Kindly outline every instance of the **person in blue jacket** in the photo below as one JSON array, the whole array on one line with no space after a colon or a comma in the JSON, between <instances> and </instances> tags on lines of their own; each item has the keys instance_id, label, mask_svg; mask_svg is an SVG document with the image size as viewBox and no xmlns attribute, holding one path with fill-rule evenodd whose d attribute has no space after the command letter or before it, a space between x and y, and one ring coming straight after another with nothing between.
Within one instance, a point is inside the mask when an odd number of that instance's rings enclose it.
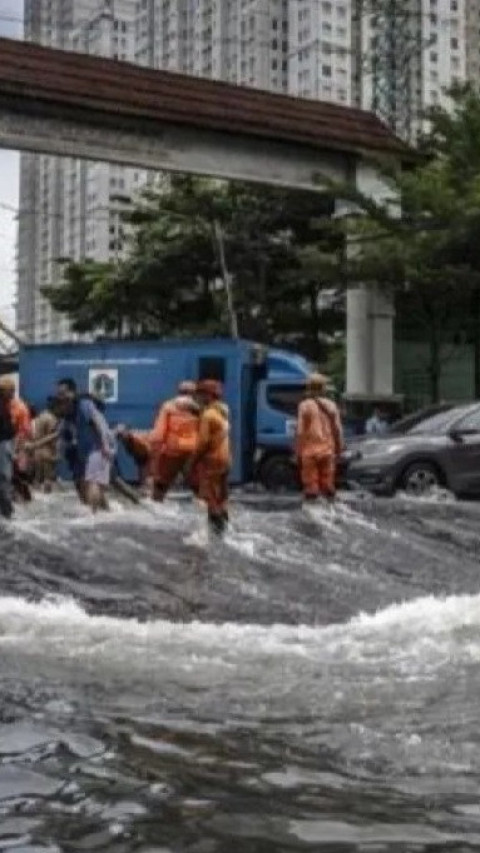
<instances>
[{"instance_id":1,"label":"person in blue jacket","mask_svg":"<svg viewBox=\"0 0 480 853\"><path fill-rule=\"evenodd\" d=\"M98 402L90 394L78 394L76 383L71 379L63 379L57 385L57 400L62 421L60 429L64 456L71 470L75 485L80 498L95 512L108 509L107 492L110 482L112 465L115 455L115 439L101 410Z\"/></svg>"}]
</instances>

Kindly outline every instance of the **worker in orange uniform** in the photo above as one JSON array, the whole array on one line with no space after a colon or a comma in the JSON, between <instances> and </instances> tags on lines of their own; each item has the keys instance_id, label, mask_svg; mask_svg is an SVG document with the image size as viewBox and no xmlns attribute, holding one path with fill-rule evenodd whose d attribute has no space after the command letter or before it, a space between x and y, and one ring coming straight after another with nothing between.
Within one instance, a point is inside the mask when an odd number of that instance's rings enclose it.
<instances>
[{"instance_id":1,"label":"worker in orange uniform","mask_svg":"<svg viewBox=\"0 0 480 853\"><path fill-rule=\"evenodd\" d=\"M202 406L200 420L197 450L193 459L194 480L198 483L198 496L207 506L210 529L217 534L223 534L228 524L228 476L231 464L230 445L230 430L228 406L222 401L223 391L222 383L212 380L202 380L197 387L197 396Z\"/></svg>"},{"instance_id":2,"label":"worker in orange uniform","mask_svg":"<svg viewBox=\"0 0 480 853\"><path fill-rule=\"evenodd\" d=\"M198 440L200 408L195 398L196 386L194 382L185 381L179 384L177 396L163 404L155 421L149 440L151 451L150 471L153 481L153 500L162 501L180 473L186 472L197 449Z\"/></svg>"},{"instance_id":3,"label":"worker in orange uniform","mask_svg":"<svg viewBox=\"0 0 480 853\"><path fill-rule=\"evenodd\" d=\"M340 415L336 405L325 396L327 381L325 376L314 373L308 378L305 399L299 404L298 411L296 441L296 451L305 501L313 501L321 497L332 500L335 496L336 460L343 449L343 439Z\"/></svg>"},{"instance_id":4,"label":"worker in orange uniform","mask_svg":"<svg viewBox=\"0 0 480 853\"><path fill-rule=\"evenodd\" d=\"M18 495L25 500L31 500L31 492L28 480L29 456L26 449L26 444L32 439L32 419L30 411L26 403L16 395L16 385L14 379L8 376L2 376L0 380L0 388L7 403L15 435L14 444L14 473L13 480L14 488Z\"/></svg>"}]
</instances>

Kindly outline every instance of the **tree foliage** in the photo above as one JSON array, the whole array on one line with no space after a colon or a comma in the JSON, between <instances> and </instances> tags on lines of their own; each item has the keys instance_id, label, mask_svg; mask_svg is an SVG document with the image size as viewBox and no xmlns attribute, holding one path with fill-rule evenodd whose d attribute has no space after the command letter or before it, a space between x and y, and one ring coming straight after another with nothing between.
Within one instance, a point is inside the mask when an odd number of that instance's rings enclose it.
<instances>
[{"instance_id":1,"label":"tree foliage","mask_svg":"<svg viewBox=\"0 0 480 853\"><path fill-rule=\"evenodd\" d=\"M278 344L293 343L317 361L325 355L325 340L343 324L343 303L337 292L342 283L342 232L330 219L332 202L329 196L233 183L228 184L184 176L174 176L168 189L148 189L124 215L128 236L126 259L117 264L100 264L93 261L63 263L61 282L44 290L54 309L68 315L76 332L91 332L99 330L122 337L229 333L230 325L217 236L220 227L241 336Z\"/></svg>"},{"instance_id":2,"label":"tree foliage","mask_svg":"<svg viewBox=\"0 0 480 853\"><path fill-rule=\"evenodd\" d=\"M437 108L429 114L429 129L420 142L418 159L408 170L392 169L385 175L392 185L392 196L401 202L395 210L387 204L372 205L371 199L354 198L364 213L350 228L351 252L348 275L350 282L362 282L374 287L388 290L396 300L401 331L404 336L429 343L427 369L432 400L438 400L443 366L453 352L453 345L461 340L468 340L475 344L476 394L480 395L480 254L478 239L480 221L480 98L471 88L465 87L452 91L452 111Z\"/></svg>"}]
</instances>

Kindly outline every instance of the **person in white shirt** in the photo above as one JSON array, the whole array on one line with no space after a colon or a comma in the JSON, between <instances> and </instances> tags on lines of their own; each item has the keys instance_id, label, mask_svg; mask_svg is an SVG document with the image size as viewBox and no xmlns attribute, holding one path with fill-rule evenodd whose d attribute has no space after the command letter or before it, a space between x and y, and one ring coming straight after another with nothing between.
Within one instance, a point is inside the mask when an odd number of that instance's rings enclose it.
<instances>
[{"instance_id":1,"label":"person in white shirt","mask_svg":"<svg viewBox=\"0 0 480 853\"><path fill-rule=\"evenodd\" d=\"M371 416L366 423L365 430L367 435L372 436L384 435L388 432L389 426L385 414L381 408L376 407Z\"/></svg>"}]
</instances>

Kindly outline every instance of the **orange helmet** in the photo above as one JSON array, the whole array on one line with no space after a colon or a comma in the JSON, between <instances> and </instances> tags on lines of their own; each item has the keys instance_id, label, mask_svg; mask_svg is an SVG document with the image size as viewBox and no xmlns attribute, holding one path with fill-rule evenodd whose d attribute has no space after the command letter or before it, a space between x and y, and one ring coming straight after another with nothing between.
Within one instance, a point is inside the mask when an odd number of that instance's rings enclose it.
<instances>
[{"instance_id":1,"label":"orange helmet","mask_svg":"<svg viewBox=\"0 0 480 853\"><path fill-rule=\"evenodd\" d=\"M307 389L311 390L320 391L325 391L328 381L325 375L318 373L313 373L308 376L306 383Z\"/></svg>"},{"instance_id":2,"label":"orange helmet","mask_svg":"<svg viewBox=\"0 0 480 853\"><path fill-rule=\"evenodd\" d=\"M216 380L210 379L206 379L200 381L197 386L198 391L213 399L220 399L223 394L223 387L222 383Z\"/></svg>"},{"instance_id":3,"label":"orange helmet","mask_svg":"<svg viewBox=\"0 0 480 853\"><path fill-rule=\"evenodd\" d=\"M178 390L179 394L194 394L197 389L197 384L193 381L186 380L179 383Z\"/></svg>"}]
</instances>

